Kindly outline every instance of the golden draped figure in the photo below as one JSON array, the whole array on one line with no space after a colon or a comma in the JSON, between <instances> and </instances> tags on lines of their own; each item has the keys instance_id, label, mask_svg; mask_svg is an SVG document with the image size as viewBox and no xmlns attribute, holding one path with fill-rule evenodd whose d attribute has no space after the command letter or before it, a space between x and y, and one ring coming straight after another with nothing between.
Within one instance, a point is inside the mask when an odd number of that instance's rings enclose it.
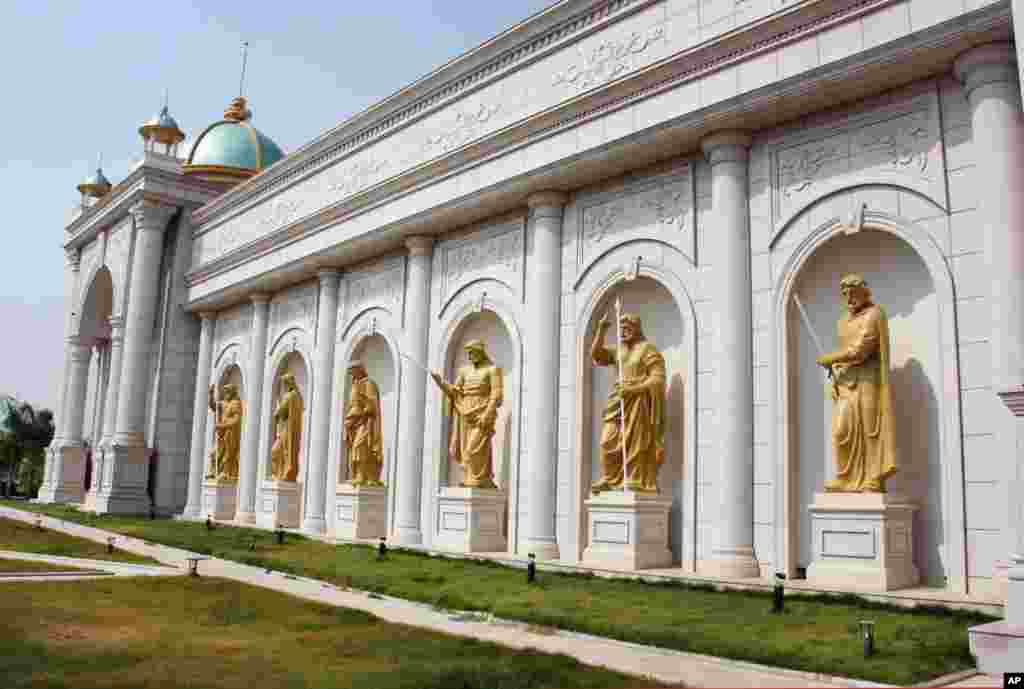
<instances>
[{"instance_id":1,"label":"golden draped figure","mask_svg":"<svg viewBox=\"0 0 1024 689\"><path fill-rule=\"evenodd\" d=\"M243 417L243 404L239 397L237 384L222 384L221 389L221 400L217 403L214 398L215 387L211 385L209 392L209 405L215 416L215 446L211 454L210 468L206 478L233 481L238 479L241 429Z\"/></svg>"},{"instance_id":2,"label":"golden draped figure","mask_svg":"<svg viewBox=\"0 0 1024 689\"><path fill-rule=\"evenodd\" d=\"M465 348L470 364L459 369L455 383L450 385L437 373L430 374L445 394L445 412L453 415L449 445L449 456L464 468L462 487L494 488L492 461L493 439L498 408L503 404L502 370L494 365L487 353L483 342L476 340L466 343Z\"/></svg>"},{"instance_id":3,"label":"golden draped figure","mask_svg":"<svg viewBox=\"0 0 1024 689\"><path fill-rule=\"evenodd\" d=\"M885 481L896 472L894 421L890 387L890 345L887 316L883 307L873 303L870 289L862 276L852 274L843 277L840 283L841 294L846 301L848 313L838 321L839 350L820 356L816 362L831 372L830 394L834 403L831 434L836 468L836 479L826 482L825 490L832 492L885 492Z\"/></svg>"},{"instance_id":4,"label":"golden draped figure","mask_svg":"<svg viewBox=\"0 0 1024 689\"><path fill-rule=\"evenodd\" d=\"M345 441L348 455L350 483L359 486L384 486L380 479L383 464L383 440L381 407L379 389L375 382L369 378L363 362L353 361L349 367L351 382L350 401L344 419Z\"/></svg>"},{"instance_id":5,"label":"golden draped figure","mask_svg":"<svg viewBox=\"0 0 1024 689\"><path fill-rule=\"evenodd\" d=\"M288 481L295 481L297 477L302 431L304 404L293 374L287 373L282 376L283 393L274 412L275 430L275 439L271 450L272 476L275 480Z\"/></svg>"},{"instance_id":6,"label":"golden draped figure","mask_svg":"<svg viewBox=\"0 0 1024 689\"><path fill-rule=\"evenodd\" d=\"M644 336L640 316L626 313L620 316L621 347L605 347L603 343L611 322L608 314L599 321L591 350L591 356L595 366L617 367L621 348L622 383L616 382L605 405L600 443L602 478L592 486L592 492L626 488L643 492L658 492L657 472L664 460L664 438L666 427L666 368L663 356ZM625 442L622 436L623 410L625 417ZM623 444L626 458L623 463Z\"/></svg>"}]
</instances>

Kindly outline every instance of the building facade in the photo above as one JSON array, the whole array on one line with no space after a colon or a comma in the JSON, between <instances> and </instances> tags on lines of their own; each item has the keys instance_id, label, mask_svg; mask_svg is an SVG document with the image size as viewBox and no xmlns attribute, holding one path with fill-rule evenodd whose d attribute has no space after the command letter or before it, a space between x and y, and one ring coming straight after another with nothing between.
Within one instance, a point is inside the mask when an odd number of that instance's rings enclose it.
<instances>
[{"instance_id":1,"label":"building facade","mask_svg":"<svg viewBox=\"0 0 1024 689\"><path fill-rule=\"evenodd\" d=\"M657 479L670 508L664 538L676 570L723 577L801 576L815 556L809 507L831 473L830 410L815 346L795 305L798 298L827 350L835 338L841 274L861 272L888 313L899 470L888 487L915 503L912 556L924 585L1003 601L1014 556L1024 553L1019 414L1024 413L1024 236L1014 197L1023 191L1014 150L1021 105L1011 3L1007 0L564 0L283 157L261 133L244 155L200 136L186 158L149 151L128 178L76 213L67 229L68 342L59 429L47 462L43 501L81 501L99 512L158 512L205 519L203 479L215 432L206 394L210 384L236 383L245 409L232 518L239 523L281 524L281 502L269 470L282 377L291 372L305 403L294 524L311 533L334 533L353 514L336 487L347 479L343 425L350 361L360 359L381 392L386 534L395 543L443 550L482 516L450 507L464 469L448 456L449 417L424 367L452 379L468 342L480 339L503 372L504 392L494 435L494 473L501 497L498 528L509 553L579 563L595 535L586 517L603 411L615 373L592 367L588 353L597 322L620 300L665 357L667 384L665 457ZM91 483L84 486L85 436L91 439Z\"/></svg>"}]
</instances>

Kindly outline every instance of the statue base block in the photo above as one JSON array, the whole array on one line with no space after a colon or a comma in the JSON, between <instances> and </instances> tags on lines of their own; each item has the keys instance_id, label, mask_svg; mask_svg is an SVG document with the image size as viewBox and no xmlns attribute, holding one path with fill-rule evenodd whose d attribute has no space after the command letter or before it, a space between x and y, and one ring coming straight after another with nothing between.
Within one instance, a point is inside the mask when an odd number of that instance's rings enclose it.
<instances>
[{"instance_id":1,"label":"statue base block","mask_svg":"<svg viewBox=\"0 0 1024 689\"><path fill-rule=\"evenodd\" d=\"M236 510L237 482L225 480L211 479L203 481L202 488L202 516L217 520L229 520L234 518Z\"/></svg>"},{"instance_id":2,"label":"statue base block","mask_svg":"<svg viewBox=\"0 0 1024 689\"><path fill-rule=\"evenodd\" d=\"M460 552L498 552L507 550L507 539L504 533L504 521L506 505L506 493L496 489L456 487L446 487L441 489L438 500L439 506L435 545L440 548Z\"/></svg>"},{"instance_id":3,"label":"statue base block","mask_svg":"<svg viewBox=\"0 0 1024 689\"><path fill-rule=\"evenodd\" d=\"M261 486L261 493L258 499L256 521L258 527L267 529L286 528L297 528L299 524L301 491L299 482L277 481L264 481Z\"/></svg>"},{"instance_id":4,"label":"statue base block","mask_svg":"<svg viewBox=\"0 0 1024 689\"><path fill-rule=\"evenodd\" d=\"M336 505L334 534L336 538L349 540L376 539L386 536L386 488L382 486L375 487L361 486L345 483L338 486L336 490Z\"/></svg>"},{"instance_id":5,"label":"statue base block","mask_svg":"<svg viewBox=\"0 0 1024 689\"><path fill-rule=\"evenodd\" d=\"M816 493L814 503L810 506L813 560L807 571L807 580L819 587L866 592L889 591L916 585L921 579L913 560L913 516L917 506L904 497L882 493Z\"/></svg>"},{"instance_id":6,"label":"statue base block","mask_svg":"<svg viewBox=\"0 0 1024 689\"><path fill-rule=\"evenodd\" d=\"M80 445L69 444L50 449L51 453L60 455L61 469L60 476L52 476L50 482L42 486L39 491L37 500L41 503L79 503L83 500L86 457L85 448ZM49 460L52 466L56 465L57 457L53 456Z\"/></svg>"},{"instance_id":7,"label":"statue base block","mask_svg":"<svg viewBox=\"0 0 1024 689\"><path fill-rule=\"evenodd\" d=\"M640 569L672 566L673 556L668 546L669 532L669 516L672 500L655 493L629 492L615 490L603 492L585 501L587 511L589 543L582 556L583 565L621 569Z\"/></svg>"}]
</instances>

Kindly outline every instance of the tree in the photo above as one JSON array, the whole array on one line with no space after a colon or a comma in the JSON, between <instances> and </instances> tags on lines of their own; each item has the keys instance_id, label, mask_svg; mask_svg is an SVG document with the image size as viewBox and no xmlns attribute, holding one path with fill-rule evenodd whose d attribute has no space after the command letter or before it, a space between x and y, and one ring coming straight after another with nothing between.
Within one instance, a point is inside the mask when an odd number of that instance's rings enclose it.
<instances>
[{"instance_id":1,"label":"tree","mask_svg":"<svg viewBox=\"0 0 1024 689\"><path fill-rule=\"evenodd\" d=\"M0 412L6 406L6 416L0 424L0 461L7 469L8 474L17 471L17 482L20 493L35 497L41 482L46 449L52 440L55 430L52 411L46 408L36 412L29 403L21 402L8 398L5 405L0 405Z\"/></svg>"}]
</instances>

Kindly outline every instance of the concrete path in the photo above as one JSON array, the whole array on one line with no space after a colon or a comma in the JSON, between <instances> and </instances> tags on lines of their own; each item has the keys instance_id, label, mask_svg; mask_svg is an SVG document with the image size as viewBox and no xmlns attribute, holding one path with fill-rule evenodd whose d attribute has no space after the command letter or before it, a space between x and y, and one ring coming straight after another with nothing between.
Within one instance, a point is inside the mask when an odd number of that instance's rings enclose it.
<instances>
[{"instance_id":1,"label":"concrete path","mask_svg":"<svg viewBox=\"0 0 1024 689\"><path fill-rule=\"evenodd\" d=\"M149 565L103 560L88 559L0 550L0 559L31 561L59 565L65 565L82 570L89 570L92 574L85 572L35 572L23 574L0 574L0 581L51 580L55 578L70 580L85 578L100 578L112 576L179 576L184 573L181 569L158 565Z\"/></svg>"},{"instance_id":2,"label":"concrete path","mask_svg":"<svg viewBox=\"0 0 1024 689\"><path fill-rule=\"evenodd\" d=\"M625 642L469 613L456 614L436 610L426 605L380 595L344 589L316 580L275 572L216 558L210 558L199 563L199 575L222 577L271 589L321 603L366 611L386 621L494 642L505 646L568 655L588 664L668 683L682 683L691 687L883 687L887 685L839 677L777 668ZM115 547L182 568L187 567L187 558L197 554L118 535ZM43 525L47 528L104 543L112 533L44 516ZM930 682L928 686L984 687L993 685L973 683L987 680L986 676L966 677L964 672ZM0 506L0 516L34 523L38 515Z\"/></svg>"}]
</instances>

